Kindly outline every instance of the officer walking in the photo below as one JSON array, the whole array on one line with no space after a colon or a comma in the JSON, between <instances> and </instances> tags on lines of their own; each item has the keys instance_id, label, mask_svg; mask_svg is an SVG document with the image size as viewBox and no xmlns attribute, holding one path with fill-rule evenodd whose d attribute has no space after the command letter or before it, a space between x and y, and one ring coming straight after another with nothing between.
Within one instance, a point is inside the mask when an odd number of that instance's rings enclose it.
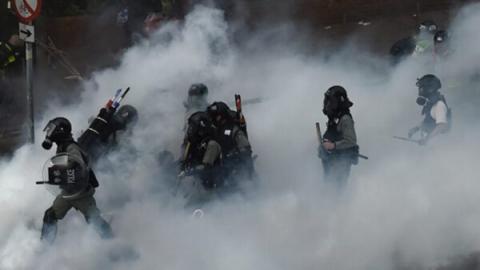
<instances>
[{"instance_id":1,"label":"officer walking","mask_svg":"<svg viewBox=\"0 0 480 270\"><path fill-rule=\"evenodd\" d=\"M62 219L72 207L82 213L89 224L92 224L102 238L111 238L113 234L110 226L101 216L95 200L93 196L98 183L94 173L88 166L88 159L78 144L73 140L71 132L72 128L70 122L65 118L59 117L51 120L45 127L46 137L41 146L47 150L51 148L53 143L57 144L56 157L60 154L64 154L68 158L67 162L63 162L62 166L52 166L49 170L49 179L46 184L58 185L61 191L54 201L51 207L46 210L44 215L41 235L41 239L53 244L55 239L57 230L57 221Z\"/></svg>"},{"instance_id":2,"label":"officer walking","mask_svg":"<svg viewBox=\"0 0 480 270\"><path fill-rule=\"evenodd\" d=\"M439 90L442 86L440 81L434 74L428 74L417 80L416 84L418 88L417 104L423 107L421 112L424 118L420 125L416 126L409 130L408 137L411 138L418 132L420 132L419 144L424 145L432 138L449 131L451 123L451 111L446 102L445 97L441 94Z\"/></svg>"}]
</instances>

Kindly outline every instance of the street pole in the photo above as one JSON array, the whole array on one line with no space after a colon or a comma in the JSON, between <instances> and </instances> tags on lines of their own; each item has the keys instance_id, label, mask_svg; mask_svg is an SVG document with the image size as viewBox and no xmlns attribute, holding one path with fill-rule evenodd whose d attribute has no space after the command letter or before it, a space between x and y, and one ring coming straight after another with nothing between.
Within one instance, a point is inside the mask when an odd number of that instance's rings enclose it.
<instances>
[{"instance_id":1,"label":"street pole","mask_svg":"<svg viewBox=\"0 0 480 270\"><path fill-rule=\"evenodd\" d=\"M35 142L34 131L34 106L33 83L34 72L33 67L33 44L35 41L33 22L40 14L41 10L42 0L11 0L7 2L14 7L15 14L19 19L19 37L25 41L25 58L26 98L27 104L26 113L28 132L28 141L33 144Z\"/></svg>"},{"instance_id":2,"label":"street pole","mask_svg":"<svg viewBox=\"0 0 480 270\"><path fill-rule=\"evenodd\" d=\"M33 87L33 44L29 42L25 42L26 54L25 56L26 60L26 88L27 110L27 124L29 131L29 137L28 139L30 143L34 144L35 140L34 133L34 110Z\"/></svg>"}]
</instances>

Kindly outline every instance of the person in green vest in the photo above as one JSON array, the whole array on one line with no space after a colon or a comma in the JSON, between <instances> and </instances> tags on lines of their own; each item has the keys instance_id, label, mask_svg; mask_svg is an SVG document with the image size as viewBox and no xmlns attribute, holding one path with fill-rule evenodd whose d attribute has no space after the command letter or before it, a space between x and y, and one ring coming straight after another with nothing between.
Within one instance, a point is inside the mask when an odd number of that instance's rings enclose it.
<instances>
[{"instance_id":1,"label":"person in green vest","mask_svg":"<svg viewBox=\"0 0 480 270\"><path fill-rule=\"evenodd\" d=\"M0 79L5 79L6 74L6 70L16 62L17 62L21 54L22 54L21 49L24 43L19 37L18 35L14 34L6 41L0 41Z\"/></svg>"}]
</instances>

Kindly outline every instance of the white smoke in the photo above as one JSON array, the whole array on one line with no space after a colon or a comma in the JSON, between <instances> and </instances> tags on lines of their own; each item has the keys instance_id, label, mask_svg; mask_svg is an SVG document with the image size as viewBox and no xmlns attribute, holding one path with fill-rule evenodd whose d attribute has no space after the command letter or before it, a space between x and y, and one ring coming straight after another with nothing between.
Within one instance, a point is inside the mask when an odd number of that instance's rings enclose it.
<instances>
[{"instance_id":1,"label":"white smoke","mask_svg":"<svg viewBox=\"0 0 480 270\"><path fill-rule=\"evenodd\" d=\"M410 267L426 268L442 264L453 257L480 249L478 177L476 172L479 130L471 112L479 113L469 99L465 99L463 85L468 85L469 97L479 97L478 84L462 81L461 87L442 89L454 113L454 131L422 147L392 139L392 135L404 135L408 129L420 121L419 107L415 103L416 93L415 82L427 69L414 60L407 61L395 68L379 71L386 61L371 55L367 57L348 45L332 53L330 59L303 53L303 48L290 40L293 33L285 33L272 44L260 34L250 37L248 49L241 49L232 44L228 26L219 10L197 6L183 23L174 22L163 27L152 38L125 52L120 67L96 73L77 105L66 107L55 104L41 119L41 126L54 116L64 116L70 119L77 134L117 88L130 86L132 90L125 102L137 107L141 118L131 137L123 139L124 148L104 158L96 167L100 185L96 195L98 206L111 222L116 237L112 240L102 240L87 226L79 213L73 209L59 224L59 234L54 246L46 246L38 240L42 214L54 199L45 189L33 184L40 178L42 164L52 154L35 145L22 147L11 159L0 162L0 217L0 269L334 269L404 269ZM254 152L259 156L256 165L261 182L257 190L249 190L246 198L238 196L216 200L206 207L204 219L192 219L190 210L184 209L182 196L173 197L167 179L156 163L156 154L166 148L177 154L182 136L184 111L183 104L189 84L203 81L209 88L211 101L220 100L233 101L233 93L241 93L244 99L262 97L262 103L244 107ZM336 83L344 86L355 104L352 109L362 153L371 158L354 167L348 188L341 194L334 194L322 181L321 163L316 155L317 145L314 122L327 122L321 111L324 91ZM453 24L458 51L451 55L449 76L456 77L457 68L464 70L462 80L477 69L478 47L469 27L480 19L479 6L469 6ZM37 129L37 136L42 136L41 129Z\"/></svg>"}]
</instances>

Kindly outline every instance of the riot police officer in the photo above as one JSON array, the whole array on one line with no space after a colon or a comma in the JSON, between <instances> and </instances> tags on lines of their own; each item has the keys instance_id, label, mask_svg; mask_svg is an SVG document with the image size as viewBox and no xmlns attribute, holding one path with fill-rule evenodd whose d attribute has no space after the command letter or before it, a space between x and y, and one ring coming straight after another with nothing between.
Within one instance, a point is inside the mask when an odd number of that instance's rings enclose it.
<instances>
[{"instance_id":1,"label":"riot police officer","mask_svg":"<svg viewBox=\"0 0 480 270\"><path fill-rule=\"evenodd\" d=\"M184 153L183 154L183 159L181 163L181 176L188 174L198 177L201 181L204 188L209 189L217 188L223 186L223 177L220 166L221 166L221 156L222 152L220 144L214 139L215 135L215 129L212 122L207 113L203 112L197 112L188 118L188 125L186 133Z\"/></svg>"},{"instance_id":2,"label":"riot police officer","mask_svg":"<svg viewBox=\"0 0 480 270\"><path fill-rule=\"evenodd\" d=\"M247 135L246 125L241 125L238 113L233 111L223 102L213 102L207 109L208 114L210 115L216 128L216 140L221 145L223 158L225 166L228 167L239 176L243 176L252 179L255 175L252 154L252 148Z\"/></svg>"},{"instance_id":3,"label":"riot police officer","mask_svg":"<svg viewBox=\"0 0 480 270\"><path fill-rule=\"evenodd\" d=\"M424 118L420 125L416 126L409 130L408 137L411 138L418 132L420 132L420 137L419 144L424 145L432 138L440 134L446 133L450 129L451 121L451 110L447 105L445 97L441 94L439 90L442 86L441 81L434 74L428 74L418 79L416 84L418 88L417 104L423 107L421 112Z\"/></svg>"},{"instance_id":4,"label":"riot police officer","mask_svg":"<svg viewBox=\"0 0 480 270\"><path fill-rule=\"evenodd\" d=\"M432 52L433 50L434 42L433 38L438 28L437 24L433 21L431 20L426 20L419 24L417 31L417 35L415 36L415 40L416 46L413 55L420 55L428 52Z\"/></svg>"},{"instance_id":5,"label":"riot police officer","mask_svg":"<svg viewBox=\"0 0 480 270\"><path fill-rule=\"evenodd\" d=\"M319 147L319 156L322 160L325 180L329 183L336 185L337 187L341 187L345 185L349 177L352 164L357 164L359 152L353 118L350 111L350 107L354 104L349 100L345 88L337 85L329 88L324 95L324 100L323 113L328 117L327 130L323 135L323 139L322 143Z\"/></svg>"},{"instance_id":6,"label":"riot police officer","mask_svg":"<svg viewBox=\"0 0 480 270\"><path fill-rule=\"evenodd\" d=\"M88 224L92 224L102 238L109 238L113 236L110 225L102 218L93 196L98 183L94 173L88 166L88 158L77 143L73 140L71 132L72 128L70 122L65 118L61 117L57 117L48 122L45 128L46 136L41 146L47 150L52 147L53 143L57 144L56 157L62 154L64 158L52 158L52 161L57 160L62 160L62 164L56 164L48 169L49 174L48 179L45 183L59 186L61 192L55 199L51 207L46 210L43 219L43 225L41 233L41 239L51 243L55 240L57 228L57 221L62 219L72 207L82 212Z\"/></svg>"},{"instance_id":7,"label":"riot police officer","mask_svg":"<svg viewBox=\"0 0 480 270\"><path fill-rule=\"evenodd\" d=\"M431 20L426 20L419 24L415 35L404 38L395 42L392 46L390 50L390 55L392 59L392 63L396 64L411 55L418 56L432 51L433 45L433 37L438 28L435 22Z\"/></svg>"},{"instance_id":8,"label":"riot police officer","mask_svg":"<svg viewBox=\"0 0 480 270\"><path fill-rule=\"evenodd\" d=\"M197 84L192 84L189 89L188 92L187 100L184 102L184 106L186 110L186 118L184 119L188 119L193 113L200 111L204 111L207 108L208 104L208 89L206 85L202 83L195 83Z\"/></svg>"},{"instance_id":9,"label":"riot police officer","mask_svg":"<svg viewBox=\"0 0 480 270\"><path fill-rule=\"evenodd\" d=\"M117 146L117 133L121 131L126 131L135 125L138 119L138 113L135 107L131 105L123 105L117 110L106 108L102 108L97 116L92 120L88 129L84 131L78 139L78 143L88 155L92 162L96 160L103 154L113 147Z\"/></svg>"}]
</instances>

